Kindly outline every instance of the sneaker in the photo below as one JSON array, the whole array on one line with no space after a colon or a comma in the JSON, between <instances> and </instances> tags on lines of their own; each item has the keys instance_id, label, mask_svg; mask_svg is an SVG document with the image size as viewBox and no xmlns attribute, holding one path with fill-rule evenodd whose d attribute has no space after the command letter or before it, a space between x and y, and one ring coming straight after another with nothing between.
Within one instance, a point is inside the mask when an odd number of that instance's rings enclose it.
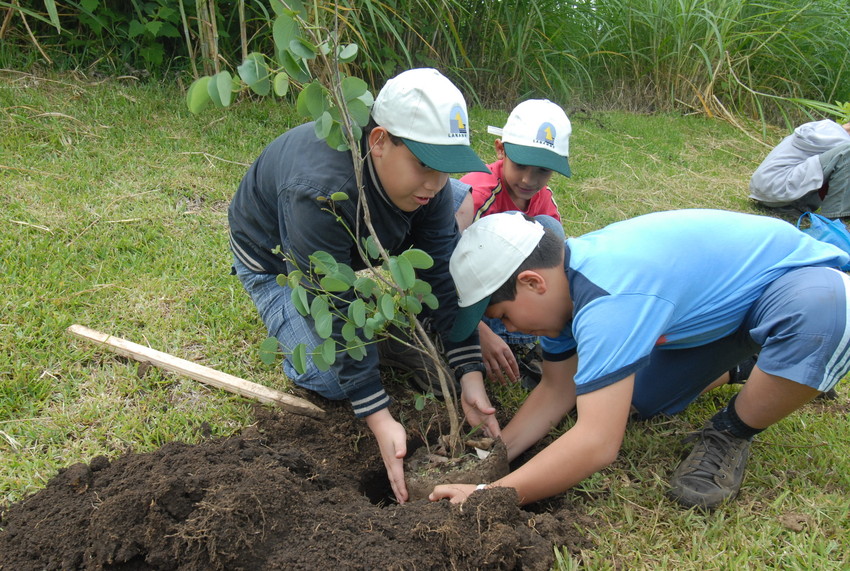
<instances>
[{"instance_id":1,"label":"sneaker","mask_svg":"<svg viewBox=\"0 0 850 571\"><path fill-rule=\"evenodd\" d=\"M444 398L434 360L425 356L422 352L392 338L387 338L378 343L379 362L381 366L395 369L407 375L407 379L412 389L421 394L430 394L439 399ZM455 394L460 394L461 386L441 356L438 364L443 370L450 385L454 385Z\"/></svg>"},{"instance_id":2,"label":"sneaker","mask_svg":"<svg viewBox=\"0 0 850 571\"><path fill-rule=\"evenodd\" d=\"M525 344L509 344L510 347L517 361L520 374L520 380L521 384L525 389L530 391L538 385L542 377L542 354L539 343L527 343Z\"/></svg>"},{"instance_id":3,"label":"sneaker","mask_svg":"<svg viewBox=\"0 0 850 571\"><path fill-rule=\"evenodd\" d=\"M690 454L675 470L670 480L671 488L668 493L670 497L686 507L697 507L712 510L725 501L733 498L738 494L743 478L751 442L747 439L738 438L727 432L715 430L710 420L702 430L689 436L686 441L699 440Z\"/></svg>"}]
</instances>

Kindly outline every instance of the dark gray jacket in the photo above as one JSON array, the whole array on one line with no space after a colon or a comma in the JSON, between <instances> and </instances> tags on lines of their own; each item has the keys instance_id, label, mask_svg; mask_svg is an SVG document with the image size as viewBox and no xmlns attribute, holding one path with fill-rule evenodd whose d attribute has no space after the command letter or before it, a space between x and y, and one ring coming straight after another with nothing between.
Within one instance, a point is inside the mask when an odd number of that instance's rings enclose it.
<instances>
[{"instance_id":1,"label":"dark gray jacket","mask_svg":"<svg viewBox=\"0 0 850 571\"><path fill-rule=\"evenodd\" d=\"M286 274L294 269L272 251L278 246L293 257L302 270L309 268L309 256L319 249L328 252L338 261L358 270L366 267L348 230L367 237L368 233L357 210L359 199L350 152L337 152L315 136L313 123L307 123L285 133L272 142L249 169L241 182L228 210L232 249L240 261L257 273ZM429 283L439 302L439 309L432 314L435 329L441 335L452 369L481 362L480 348L476 332L463 343L449 343L448 337L457 307L457 299L453 281L449 272L449 259L459 237L454 215L452 195L449 184L428 204L408 214L393 204L380 186L380 182L367 163L364 174L365 190L373 225L382 244L392 254L398 254L410 247L422 249L435 260L431 269L418 271L418 276ZM381 389L376 346L370 344L365 359L357 362L344 353L333 366L341 387L351 401L356 402ZM340 191L348 194L349 200L334 202L335 215L326 211L330 195ZM366 416L384 407L362 410L355 407L356 416ZM341 320L335 320L334 339L341 340ZM344 304L353 300L353 294L340 303Z\"/></svg>"}]
</instances>

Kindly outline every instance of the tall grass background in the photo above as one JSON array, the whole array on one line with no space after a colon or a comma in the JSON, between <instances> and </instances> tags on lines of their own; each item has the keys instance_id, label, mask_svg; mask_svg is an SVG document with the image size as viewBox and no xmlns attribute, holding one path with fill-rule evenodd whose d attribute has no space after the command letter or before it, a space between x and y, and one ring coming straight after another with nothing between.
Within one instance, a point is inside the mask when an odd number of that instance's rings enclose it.
<instances>
[{"instance_id":1,"label":"tall grass background","mask_svg":"<svg viewBox=\"0 0 850 571\"><path fill-rule=\"evenodd\" d=\"M795 101L800 98L831 103L850 100L850 73L847 50L850 45L850 4L844 0L581 0L566 3L558 0L410 0L398 3L369 0L317 1L304 3L315 19L337 28L341 36L362 46L363 55L351 72L369 79L375 89L401 69L418 66L437 66L459 84L476 104L508 109L519 99L545 96L567 106L645 111L679 111L720 117L745 124L794 123L812 115ZM172 1L158 0L146 3L147 11L139 9L140 3L92 5L71 0L59 3L60 34L45 16L36 20L42 0L25 0L20 3L0 2L7 10L0 36L0 67L31 69L47 63L83 70L95 69L113 74L151 75L182 80L202 67L204 54L217 53L215 68L234 70L247 50L258 50L273 58L270 36L274 14L268 0L210 0L216 8L217 47L205 50L210 15L195 11L195 3L179 1L187 16L184 24ZM164 60L156 64L151 54L160 54L150 44L166 51ZM186 41L172 37L176 32Z\"/></svg>"}]
</instances>

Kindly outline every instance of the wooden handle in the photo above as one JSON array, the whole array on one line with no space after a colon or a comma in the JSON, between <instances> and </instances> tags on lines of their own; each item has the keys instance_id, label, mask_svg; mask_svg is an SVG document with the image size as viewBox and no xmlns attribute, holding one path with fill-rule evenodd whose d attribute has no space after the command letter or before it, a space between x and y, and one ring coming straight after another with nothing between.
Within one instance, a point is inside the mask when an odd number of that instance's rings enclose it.
<instances>
[{"instance_id":1,"label":"wooden handle","mask_svg":"<svg viewBox=\"0 0 850 571\"><path fill-rule=\"evenodd\" d=\"M84 326L75 324L68 327L68 332L82 339L97 343L123 356L150 363L160 368L181 374L200 382L243 396L250 397L263 403L277 405L290 412L318 419L324 418L326 414L324 410L306 400L189 361L116 337L98 332Z\"/></svg>"}]
</instances>

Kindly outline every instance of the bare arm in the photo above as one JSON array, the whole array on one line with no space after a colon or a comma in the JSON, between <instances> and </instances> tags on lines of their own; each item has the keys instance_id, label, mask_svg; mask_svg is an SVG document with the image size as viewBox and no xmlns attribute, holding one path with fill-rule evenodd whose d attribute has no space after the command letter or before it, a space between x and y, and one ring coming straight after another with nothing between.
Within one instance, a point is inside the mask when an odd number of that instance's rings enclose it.
<instances>
[{"instance_id":1,"label":"bare arm","mask_svg":"<svg viewBox=\"0 0 850 571\"><path fill-rule=\"evenodd\" d=\"M565 415L574 408L576 402L574 378L577 366L576 355L564 361L553 362L544 361L542 367L543 372L541 382L534 389L503 431L502 437L508 449L509 461L513 460L549 433L552 428L561 422Z\"/></svg>"},{"instance_id":2,"label":"bare arm","mask_svg":"<svg viewBox=\"0 0 850 571\"><path fill-rule=\"evenodd\" d=\"M628 418L634 381L634 374L625 379L577 398L578 421L572 428L518 469L490 485L516 488L521 504L533 502L565 491L614 461L620 448Z\"/></svg>"},{"instance_id":3,"label":"bare arm","mask_svg":"<svg viewBox=\"0 0 850 571\"><path fill-rule=\"evenodd\" d=\"M488 487L514 487L522 504L533 502L565 491L613 462L620 448L629 414L635 375L598 390L576 397L573 376L576 370L577 357L557 363L544 362L543 379L502 433L509 450L509 458L513 459L545 435L576 404L578 409L578 420L573 427L517 470L492 483ZM436 487L429 498L433 500L448 498L454 503L462 503L476 486L450 484Z\"/></svg>"}]
</instances>

